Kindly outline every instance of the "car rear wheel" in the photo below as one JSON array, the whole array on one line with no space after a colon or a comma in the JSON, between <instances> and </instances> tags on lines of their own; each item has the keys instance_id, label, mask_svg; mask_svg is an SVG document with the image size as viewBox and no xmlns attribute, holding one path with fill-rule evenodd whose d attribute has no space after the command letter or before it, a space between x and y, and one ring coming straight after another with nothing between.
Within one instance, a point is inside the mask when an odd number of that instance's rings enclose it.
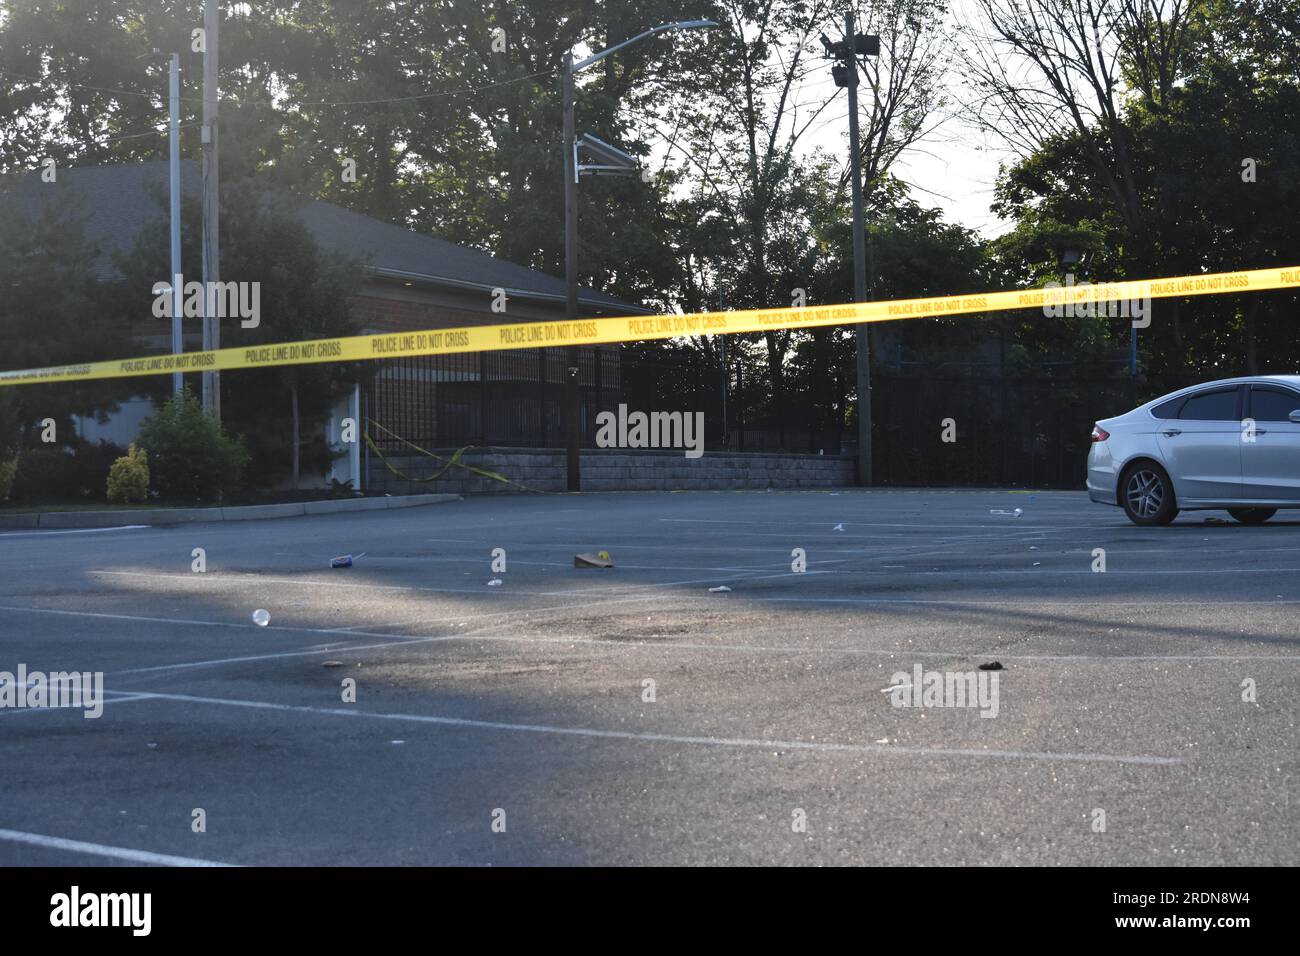
<instances>
[{"instance_id":1,"label":"car rear wheel","mask_svg":"<svg viewBox=\"0 0 1300 956\"><path fill-rule=\"evenodd\" d=\"M1237 508L1228 510L1229 514L1237 521L1243 524L1259 524L1265 522L1275 514L1277 509L1271 508Z\"/></svg>"},{"instance_id":2,"label":"car rear wheel","mask_svg":"<svg viewBox=\"0 0 1300 956\"><path fill-rule=\"evenodd\" d=\"M1172 483L1164 470L1152 462L1139 462L1126 470L1121 486L1121 502L1127 515L1132 522L1141 526L1167 525L1178 515Z\"/></svg>"}]
</instances>

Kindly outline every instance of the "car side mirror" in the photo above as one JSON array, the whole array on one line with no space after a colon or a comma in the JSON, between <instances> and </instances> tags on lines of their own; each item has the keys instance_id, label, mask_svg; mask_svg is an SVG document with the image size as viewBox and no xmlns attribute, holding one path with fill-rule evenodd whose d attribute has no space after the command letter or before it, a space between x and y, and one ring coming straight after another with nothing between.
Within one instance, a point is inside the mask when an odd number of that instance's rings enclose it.
<instances>
[{"instance_id":1,"label":"car side mirror","mask_svg":"<svg viewBox=\"0 0 1300 956\"><path fill-rule=\"evenodd\" d=\"M1289 413L1289 420L1294 423L1300 424L1300 409L1296 409Z\"/></svg>"}]
</instances>

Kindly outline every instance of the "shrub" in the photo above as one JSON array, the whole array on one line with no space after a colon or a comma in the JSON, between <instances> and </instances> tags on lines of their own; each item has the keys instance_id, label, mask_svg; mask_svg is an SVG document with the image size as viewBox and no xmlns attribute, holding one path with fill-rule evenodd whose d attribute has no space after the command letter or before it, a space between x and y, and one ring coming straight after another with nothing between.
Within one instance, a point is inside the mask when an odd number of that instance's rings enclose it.
<instances>
[{"instance_id":1,"label":"shrub","mask_svg":"<svg viewBox=\"0 0 1300 956\"><path fill-rule=\"evenodd\" d=\"M0 501L5 501L8 497L12 488L17 469L17 461L15 459L6 461L0 461Z\"/></svg>"},{"instance_id":2,"label":"shrub","mask_svg":"<svg viewBox=\"0 0 1300 956\"><path fill-rule=\"evenodd\" d=\"M133 444L129 447L127 455L119 458L113 462L107 477L107 499L109 503L121 503L125 504L142 503L146 499L150 475L146 452Z\"/></svg>"},{"instance_id":3,"label":"shrub","mask_svg":"<svg viewBox=\"0 0 1300 956\"><path fill-rule=\"evenodd\" d=\"M121 457L128 454L128 450L116 444L101 440L94 443L84 441L77 446L71 458L71 482L75 488L77 495L82 498L98 500L103 491L112 464Z\"/></svg>"},{"instance_id":4,"label":"shrub","mask_svg":"<svg viewBox=\"0 0 1300 956\"><path fill-rule=\"evenodd\" d=\"M69 500L77 496L78 490L71 456L60 446L47 446L24 450L19 454L11 494L14 502L31 503L41 503Z\"/></svg>"},{"instance_id":5,"label":"shrub","mask_svg":"<svg viewBox=\"0 0 1300 956\"><path fill-rule=\"evenodd\" d=\"M142 427L137 442L148 454L149 468L153 487L163 499L188 502L218 500L237 483L248 456L241 442L228 436L218 422L204 411L198 398L188 389L166 402Z\"/></svg>"}]
</instances>

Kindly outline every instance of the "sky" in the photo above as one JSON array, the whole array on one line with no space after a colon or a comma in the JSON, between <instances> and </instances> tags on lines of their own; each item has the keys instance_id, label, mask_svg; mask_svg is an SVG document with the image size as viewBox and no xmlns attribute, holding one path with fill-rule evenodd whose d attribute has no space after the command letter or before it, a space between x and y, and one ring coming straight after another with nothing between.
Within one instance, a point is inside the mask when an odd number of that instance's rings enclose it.
<instances>
[{"instance_id":1,"label":"sky","mask_svg":"<svg viewBox=\"0 0 1300 956\"><path fill-rule=\"evenodd\" d=\"M960 80L954 69L945 77L944 90L948 104L943 115L931 119L938 122L935 129L901 156L891 172L910 186L913 198L923 205L941 208L946 221L970 228L989 239L1008 231L1012 225L989 211L1000 163L1015 159L1002 145L979 130L962 116ZM833 95L837 99L820 115L815 126L801 139L799 152L806 154L818 149L841 160L848 154L847 91L836 89L830 74L832 63L817 58L808 77L800 85L799 100L813 106ZM974 16L971 0L953 0L948 23L960 20L969 23ZM660 143L653 146L650 164L657 167L667 149ZM870 96L868 88L859 91ZM864 118L868 107L863 103Z\"/></svg>"},{"instance_id":2,"label":"sky","mask_svg":"<svg viewBox=\"0 0 1300 956\"><path fill-rule=\"evenodd\" d=\"M977 129L962 117L960 79L951 69L943 84L949 106L934 132L903 154L892 172L910 186L915 201L942 209L946 220L975 230L991 239L1012 227L990 211L999 164L1013 158L1003 147ZM847 155L847 103L841 103L836 114L841 120L824 127L809 143L838 156ZM978 18L972 0L950 0L948 27L955 30L954 23L972 23ZM808 88L813 95L823 96L834 90L827 60L824 81Z\"/></svg>"}]
</instances>

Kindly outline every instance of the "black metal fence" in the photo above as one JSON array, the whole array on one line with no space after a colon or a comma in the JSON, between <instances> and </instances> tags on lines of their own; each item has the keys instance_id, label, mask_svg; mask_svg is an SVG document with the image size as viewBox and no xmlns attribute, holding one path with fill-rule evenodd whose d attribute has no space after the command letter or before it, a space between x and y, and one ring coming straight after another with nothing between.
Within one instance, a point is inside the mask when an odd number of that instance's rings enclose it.
<instances>
[{"instance_id":1,"label":"black metal fence","mask_svg":"<svg viewBox=\"0 0 1300 956\"><path fill-rule=\"evenodd\" d=\"M425 448L451 448L467 446L562 447L565 440L563 409L567 362L565 349L536 349L403 358L380 362L373 376L363 386L364 414L394 433ZM617 405L621 387L619 353L613 349L582 348L577 351L582 422L587 444L594 445L596 412ZM371 429L371 437L384 452L402 450L401 442L378 429Z\"/></svg>"},{"instance_id":2,"label":"black metal fence","mask_svg":"<svg viewBox=\"0 0 1300 956\"><path fill-rule=\"evenodd\" d=\"M1126 376L1062 365L1030 370L951 366L932 368L917 365L873 367L873 479L877 485L1001 485L1054 487L1081 487L1092 424L1136 405L1133 380ZM585 347L577 350L583 447L596 447L596 414L625 403L630 410L704 412L706 451L857 454L853 405L845 401L842 381L817 395L801 389L778 397L761 370L730 368L725 376L716 362L702 361L684 349L667 362L649 360L635 349ZM544 349L408 358L382 362L364 390L365 415L395 434L430 450L467 446L564 447L565 349ZM397 439L373 427L369 432L384 454L406 450Z\"/></svg>"},{"instance_id":3,"label":"black metal fence","mask_svg":"<svg viewBox=\"0 0 1300 956\"><path fill-rule=\"evenodd\" d=\"M1099 419L1122 413L1136 404L1132 379L1057 374L1049 377L937 375L918 369L873 369L873 470L876 483L886 485L1002 485L1052 487L1082 487L1092 425Z\"/></svg>"}]
</instances>

